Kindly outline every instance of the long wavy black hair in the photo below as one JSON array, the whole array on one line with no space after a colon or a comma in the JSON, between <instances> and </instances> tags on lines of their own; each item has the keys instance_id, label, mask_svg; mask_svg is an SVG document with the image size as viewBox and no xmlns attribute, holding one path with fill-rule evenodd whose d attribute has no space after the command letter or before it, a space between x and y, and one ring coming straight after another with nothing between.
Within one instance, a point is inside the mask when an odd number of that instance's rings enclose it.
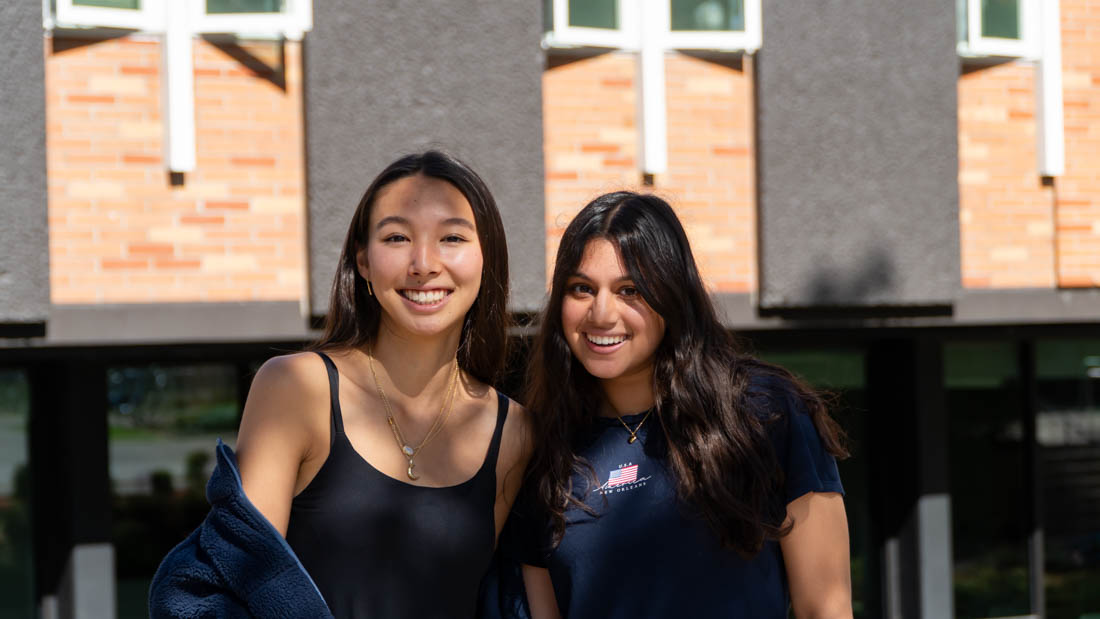
<instances>
[{"instance_id":1,"label":"long wavy black hair","mask_svg":"<svg viewBox=\"0 0 1100 619\"><path fill-rule=\"evenodd\" d=\"M592 477L591 467L573 452L579 440L590 431L604 394L599 384L574 357L563 334L561 315L567 280L576 272L589 241L605 238L618 248L624 265L641 296L665 322L665 333L655 352L653 384L655 398L654 421L660 425L664 439L662 448L684 504L711 526L723 546L750 557L759 551L767 539L776 539L790 530L784 524L785 506L775 499L782 496L782 471L773 452L766 428L787 406L778 396L809 413L828 451L838 457L846 456L841 429L829 416L821 398L786 370L739 352L732 334L722 325L700 277L685 233L671 206L657 196L618 191L601 196L585 206L567 228L558 249L549 299L533 346L525 400L532 419L535 447L525 487L536 507L549 514L555 546L564 534L564 512L572 506L587 508L573 493L571 480L576 472ZM761 398L760 383L770 385Z\"/></svg>"},{"instance_id":2,"label":"long wavy black hair","mask_svg":"<svg viewBox=\"0 0 1100 619\"><path fill-rule=\"evenodd\" d=\"M496 203L486 184L477 173L453 156L434 150L405 156L388 165L370 184L361 198L350 223L333 283L328 314L325 319L323 335L312 348L361 347L376 335L382 310L376 298L368 293L366 282L359 273L356 260L358 252L368 241L371 210L380 191L390 183L417 174L446 181L458 189L468 201L472 209L483 258L483 267L479 293L465 317L459 344L458 361L464 371L484 382L492 385L502 373L507 357L508 298L509 290L508 255L504 229Z\"/></svg>"}]
</instances>

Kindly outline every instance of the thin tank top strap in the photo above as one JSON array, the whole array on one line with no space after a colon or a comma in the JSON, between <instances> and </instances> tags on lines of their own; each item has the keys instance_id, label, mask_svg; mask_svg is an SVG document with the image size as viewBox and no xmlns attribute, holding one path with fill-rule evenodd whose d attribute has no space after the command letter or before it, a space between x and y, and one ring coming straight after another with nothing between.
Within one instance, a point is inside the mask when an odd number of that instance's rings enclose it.
<instances>
[{"instance_id":1,"label":"thin tank top strap","mask_svg":"<svg viewBox=\"0 0 1100 619\"><path fill-rule=\"evenodd\" d=\"M344 433L342 421L342 415L339 400L339 376L338 371L334 363L328 355L320 351L315 351L322 359L326 367L330 391L330 446L334 443L337 435Z\"/></svg>"},{"instance_id":2,"label":"thin tank top strap","mask_svg":"<svg viewBox=\"0 0 1100 619\"><path fill-rule=\"evenodd\" d=\"M508 397L501 392L497 390L498 400L498 412L496 424L488 452L486 456L485 466L488 466L495 471L500 444L502 436L502 431L508 412L510 401Z\"/></svg>"}]
</instances>

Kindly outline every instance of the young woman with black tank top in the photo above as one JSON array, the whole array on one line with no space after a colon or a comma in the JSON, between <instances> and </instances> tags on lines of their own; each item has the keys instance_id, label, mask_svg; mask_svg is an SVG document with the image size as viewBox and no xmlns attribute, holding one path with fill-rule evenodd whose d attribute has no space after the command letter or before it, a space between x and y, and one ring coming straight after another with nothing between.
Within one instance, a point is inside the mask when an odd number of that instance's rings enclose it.
<instances>
[{"instance_id":1,"label":"young woman with black tank top","mask_svg":"<svg viewBox=\"0 0 1100 619\"><path fill-rule=\"evenodd\" d=\"M472 170L452 157L431 151L394 161L370 184L354 213L338 265L323 337L312 351L273 358L258 371L250 390L238 438L239 475L247 498L287 540L335 617L468 617L474 614L478 587L519 484L528 453L523 409L491 387L506 361L508 276L506 243L498 210L485 184Z\"/></svg>"}]
</instances>

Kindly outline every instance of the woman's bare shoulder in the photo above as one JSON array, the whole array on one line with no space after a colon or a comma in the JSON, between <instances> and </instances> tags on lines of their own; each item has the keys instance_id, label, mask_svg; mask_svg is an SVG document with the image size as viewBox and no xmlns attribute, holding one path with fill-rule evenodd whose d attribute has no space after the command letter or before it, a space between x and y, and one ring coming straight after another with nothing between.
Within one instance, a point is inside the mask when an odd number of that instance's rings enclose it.
<instances>
[{"instance_id":1,"label":"woman's bare shoulder","mask_svg":"<svg viewBox=\"0 0 1100 619\"><path fill-rule=\"evenodd\" d=\"M329 385L324 364L320 357L313 353L303 352L274 357L266 361L258 370L252 381L242 421L242 432L247 432L249 426L255 423L273 423L281 427L298 431L317 426L318 417L327 413L329 397Z\"/></svg>"}]
</instances>

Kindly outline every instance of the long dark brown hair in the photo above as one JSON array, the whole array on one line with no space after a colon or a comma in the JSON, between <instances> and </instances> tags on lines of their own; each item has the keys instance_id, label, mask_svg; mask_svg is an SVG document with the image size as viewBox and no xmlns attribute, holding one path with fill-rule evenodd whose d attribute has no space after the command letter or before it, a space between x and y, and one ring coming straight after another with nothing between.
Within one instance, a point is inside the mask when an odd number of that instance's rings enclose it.
<instances>
[{"instance_id":1,"label":"long dark brown hair","mask_svg":"<svg viewBox=\"0 0 1100 619\"><path fill-rule=\"evenodd\" d=\"M528 375L526 401L534 429L535 449L529 468L529 491L536 507L550 514L555 546L564 532L564 512L572 506L586 508L582 500L574 496L571 481L575 473L591 475L591 467L573 452L578 440L590 431L604 394L599 384L574 357L562 332L561 310L568 278L575 274L589 241L604 238L617 247L624 265L642 297L665 322L665 333L657 348L654 368L655 418L664 436L664 451L683 503L712 527L723 546L749 557L759 551L767 539L776 539L790 530L784 524L785 506L775 499L782 496L782 472L768 438L767 424L781 420L785 411L794 408L810 415L827 451L838 457L847 456L839 426L829 417L821 398L786 370L739 352L732 334L723 327L701 280L685 232L671 207L657 196L623 192L604 194L587 205L567 227L558 250L550 294L534 344Z\"/></svg>"},{"instance_id":2,"label":"long dark brown hair","mask_svg":"<svg viewBox=\"0 0 1100 619\"><path fill-rule=\"evenodd\" d=\"M358 252L368 242L370 215L376 198L383 187L402 178L418 174L448 182L462 193L472 208L483 260L480 290L463 323L457 360L464 371L490 385L499 377L507 358L507 342L509 278L506 239L500 215L494 199L485 183L473 170L453 156L432 149L422 153L404 156L386 167L370 184L359 202L349 226L334 280L323 335L312 348L363 347L377 332L382 310L376 298L368 293L366 282L359 274L356 261Z\"/></svg>"}]
</instances>

